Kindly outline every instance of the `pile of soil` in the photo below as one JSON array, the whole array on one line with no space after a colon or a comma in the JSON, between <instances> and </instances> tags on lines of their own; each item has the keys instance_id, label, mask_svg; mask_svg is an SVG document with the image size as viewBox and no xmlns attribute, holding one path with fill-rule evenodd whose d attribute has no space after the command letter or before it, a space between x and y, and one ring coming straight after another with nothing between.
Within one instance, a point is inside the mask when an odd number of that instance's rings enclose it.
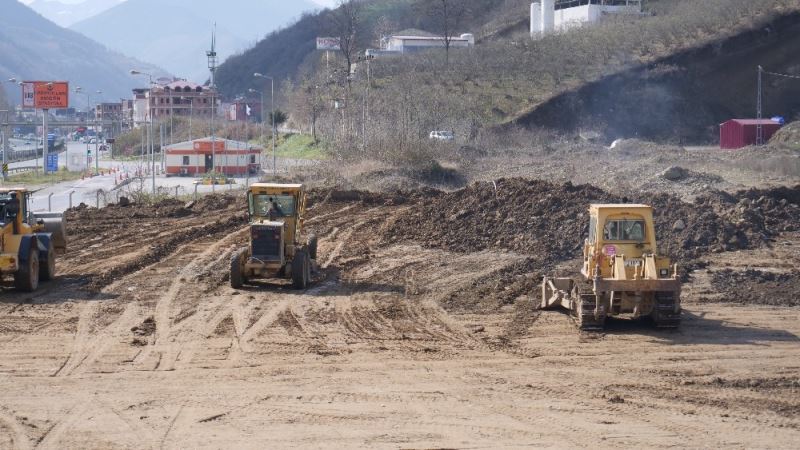
<instances>
[{"instance_id":1,"label":"pile of soil","mask_svg":"<svg viewBox=\"0 0 800 450\"><path fill-rule=\"evenodd\" d=\"M588 208L591 203L620 202L625 200L595 187L586 185L576 186L569 183L559 185L537 180L501 179L493 183L477 183L455 192L430 194L425 201L416 203L410 210L385 228L383 239L389 243L417 242L427 247L457 252L474 252L488 249L507 250L535 257L545 267L579 256L588 230ZM643 194L641 198L627 199L652 205L655 209L655 218L660 251L680 261L687 261L709 253L754 248L769 242L778 233L790 230L800 222L800 209L797 202L800 191L800 186L759 191L746 191L735 194L714 192L698 197L693 204L667 194Z\"/></svg>"},{"instance_id":2,"label":"pile of soil","mask_svg":"<svg viewBox=\"0 0 800 450\"><path fill-rule=\"evenodd\" d=\"M712 284L717 291L722 294L721 301L742 304L755 304L775 306L800 306L800 298L797 294L800 290L800 270L787 273L775 273L756 270L736 271L726 269L712 273Z\"/></svg>"},{"instance_id":3,"label":"pile of soil","mask_svg":"<svg viewBox=\"0 0 800 450\"><path fill-rule=\"evenodd\" d=\"M769 141L770 145L796 148L800 148L800 122L795 121L787 124L775 133Z\"/></svg>"},{"instance_id":4,"label":"pile of soil","mask_svg":"<svg viewBox=\"0 0 800 450\"><path fill-rule=\"evenodd\" d=\"M129 203L111 204L104 208L99 209L90 207L83 203L66 211L65 216L68 223L80 223L88 225L97 220L105 220L116 219L120 220L129 219L174 218L185 217L191 215L191 211L186 209L184 202L176 199L166 199L153 205L138 203Z\"/></svg>"},{"instance_id":5,"label":"pile of soil","mask_svg":"<svg viewBox=\"0 0 800 450\"><path fill-rule=\"evenodd\" d=\"M192 205L191 210L196 213L212 212L225 210L233 205L237 206L244 211L246 202L241 195L227 194L220 194L206 195L201 197Z\"/></svg>"}]
</instances>

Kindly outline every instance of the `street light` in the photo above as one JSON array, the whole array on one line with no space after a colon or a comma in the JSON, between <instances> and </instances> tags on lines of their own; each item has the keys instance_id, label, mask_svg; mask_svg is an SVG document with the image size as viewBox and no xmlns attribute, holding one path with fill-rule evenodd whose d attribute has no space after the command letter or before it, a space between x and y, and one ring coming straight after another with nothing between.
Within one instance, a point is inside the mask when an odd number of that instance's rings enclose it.
<instances>
[{"instance_id":1,"label":"street light","mask_svg":"<svg viewBox=\"0 0 800 450\"><path fill-rule=\"evenodd\" d=\"M153 97L152 94L153 93L152 89L153 83L151 74L135 70L130 70L130 75L143 75L148 77L149 81L148 115L149 123L148 138L151 155L151 169L152 191L154 196L156 194L155 173L155 161L153 141L153 116L150 102Z\"/></svg>"},{"instance_id":2,"label":"street light","mask_svg":"<svg viewBox=\"0 0 800 450\"><path fill-rule=\"evenodd\" d=\"M265 121L263 120L264 106L264 93L265 92L254 89L251 88L247 91L251 93L256 93L260 94L261 102L260 112L261 118L261 136L260 141L263 142L264 136L264 127ZM261 163L261 161L258 162Z\"/></svg>"},{"instance_id":3,"label":"street light","mask_svg":"<svg viewBox=\"0 0 800 450\"><path fill-rule=\"evenodd\" d=\"M260 73L254 73L254 77L258 78L269 79L271 83L271 129L273 162L273 177L277 177L276 159L275 138L275 121L274 98L274 78L264 75ZM263 109L263 102L262 104L262 111ZM263 116L262 118L262 125L263 123Z\"/></svg>"}]
</instances>

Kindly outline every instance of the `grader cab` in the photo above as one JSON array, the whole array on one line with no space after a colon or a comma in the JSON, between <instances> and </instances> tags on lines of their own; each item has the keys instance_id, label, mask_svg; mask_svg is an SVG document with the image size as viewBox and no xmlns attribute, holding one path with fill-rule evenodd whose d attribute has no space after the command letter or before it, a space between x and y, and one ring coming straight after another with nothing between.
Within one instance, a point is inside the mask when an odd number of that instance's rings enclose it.
<instances>
[{"instance_id":1,"label":"grader cab","mask_svg":"<svg viewBox=\"0 0 800 450\"><path fill-rule=\"evenodd\" d=\"M658 255L652 207L645 205L621 204L597 204L590 207L589 235L584 244L581 276L576 278L544 278L542 285L542 308L561 306L571 311L580 329L603 329L607 317L629 315L635 318L650 316L658 327L669 328L678 327L680 322L680 299L681 285L677 271L677 265L673 266L669 258Z\"/></svg>"},{"instance_id":2,"label":"grader cab","mask_svg":"<svg viewBox=\"0 0 800 450\"><path fill-rule=\"evenodd\" d=\"M247 196L248 208L250 219L250 240L249 245L233 253L231 261L230 282L232 287L238 289L252 280L259 278L291 278L294 288L305 289L310 284L312 263L316 260L317 238L312 234L305 243L301 243L300 236L304 222L306 202L305 190L303 184L282 184L254 183L249 189Z\"/></svg>"},{"instance_id":3,"label":"grader cab","mask_svg":"<svg viewBox=\"0 0 800 450\"><path fill-rule=\"evenodd\" d=\"M0 193L0 276L13 275L15 289L27 292L36 291L40 281L47 281L55 278L56 264L56 251L64 252L66 248L66 233L62 214L35 214L30 212L28 206L30 194L25 188L1 188Z\"/></svg>"}]
</instances>

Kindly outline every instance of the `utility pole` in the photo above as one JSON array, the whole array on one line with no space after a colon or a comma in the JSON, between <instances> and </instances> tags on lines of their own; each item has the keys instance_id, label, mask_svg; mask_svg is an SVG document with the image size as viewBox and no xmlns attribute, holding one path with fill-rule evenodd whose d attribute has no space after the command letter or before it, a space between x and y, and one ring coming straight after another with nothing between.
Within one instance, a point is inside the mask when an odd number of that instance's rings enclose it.
<instances>
[{"instance_id":1,"label":"utility pole","mask_svg":"<svg viewBox=\"0 0 800 450\"><path fill-rule=\"evenodd\" d=\"M212 170L214 173L212 176L212 191L215 190L216 180L216 137L214 128L216 95L215 78L215 72L217 68L218 60L216 49L215 35L216 33L216 24L214 24L214 30L212 34L211 49L207 51L208 67L210 71L210 84L212 101L211 110L211 120Z\"/></svg>"},{"instance_id":2,"label":"utility pole","mask_svg":"<svg viewBox=\"0 0 800 450\"><path fill-rule=\"evenodd\" d=\"M276 151L276 140L275 119L274 96L274 77L266 76L260 73L254 73L254 77L259 78L269 79L271 83L271 129L272 146L273 166L273 177L277 178Z\"/></svg>"},{"instance_id":3,"label":"utility pole","mask_svg":"<svg viewBox=\"0 0 800 450\"><path fill-rule=\"evenodd\" d=\"M154 196L156 194L155 171L154 139L153 132L153 111L154 109L150 103L153 99L153 87L152 74L141 72L137 70L131 70L130 75L143 75L147 76L149 80L148 97L148 106L147 110L146 123L148 126L148 141L151 158L151 174L152 192Z\"/></svg>"},{"instance_id":4,"label":"utility pole","mask_svg":"<svg viewBox=\"0 0 800 450\"><path fill-rule=\"evenodd\" d=\"M95 129L96 133L95 138L95 174L99 174L99 146L100 134L97 130L97 125L95 125ZM103 117L102 106L101 102L96 105L96 109L98 105L101 111L100 116L101 114L101 124ZM95 124L97 124L97 114L95 109ZM102 94L102 91L98 90L97 92L98 96ZM100 127L100 132L102 132L102 124Z\"/></svg>"},{"instance_id":5,"label":"utility pole","mask_svg":"<svg viewBox=\"0 0 800 450\"><path fill-rule=\"evenodd\" d=\"M760 146L764 144L764 139L763 126L761 122L763 113L762 106L763 97L762 90L762 81L763 67L759 65L758 68L758 82L757 105L757 119L758 121L757 126L756 141L756 145Z\"/></svg>"},{"instance_id":6,"label":"utility pole","mask_svg":"<svg viewBox=\"0 0 800 450\"><path fill-rule=\"evenodd\" d=\"M9 121L10 123L10 111L6 109L5 114L5 120L3 136L3 155L2 162L3 166L2 175L4 181L8 181L8 173L6 169L7 160L10 149L10 136L9 132L10 126Z\"/></svg>"}]
</instances>

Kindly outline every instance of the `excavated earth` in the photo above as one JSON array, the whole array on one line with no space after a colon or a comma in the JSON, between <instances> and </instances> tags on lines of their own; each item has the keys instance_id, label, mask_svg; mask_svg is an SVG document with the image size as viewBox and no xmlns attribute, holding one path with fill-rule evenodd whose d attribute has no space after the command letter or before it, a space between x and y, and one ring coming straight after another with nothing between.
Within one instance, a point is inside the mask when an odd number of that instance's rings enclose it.
<instances>
[{"instance_id":1,"label":"excavated earth","mask_svg":"<svg viewBox=\"0 0 800 450\"><path fill-rule=\"evenodd\" d=\"M728 193L706 191L690 204L666 193L623 199L595 187L504 178L453 192L420 189L383 193L321 189L310 192L307 229L321 237L313 287L297 292L285 280L263 280L236 291L227 284L230 255L248 239L243 195L208 196L190 204L171 200L157 205L113 205L99 210L82 206L68 211L69 250L58 262L58 278L31 295L4 288L0 316L0 448L302 447L423 448L500 447L732 447L793 448L800 439L800 310L797 299L800 234L800 186ZM566 313L538 310L539 283L543 274L574 271L586 231L588 204L622 200L654 204L661 248L685 268L684 319L680 331L656 330L646 321L612 320L604 333L579 333Z\"/></svg>"}]
</instances>

